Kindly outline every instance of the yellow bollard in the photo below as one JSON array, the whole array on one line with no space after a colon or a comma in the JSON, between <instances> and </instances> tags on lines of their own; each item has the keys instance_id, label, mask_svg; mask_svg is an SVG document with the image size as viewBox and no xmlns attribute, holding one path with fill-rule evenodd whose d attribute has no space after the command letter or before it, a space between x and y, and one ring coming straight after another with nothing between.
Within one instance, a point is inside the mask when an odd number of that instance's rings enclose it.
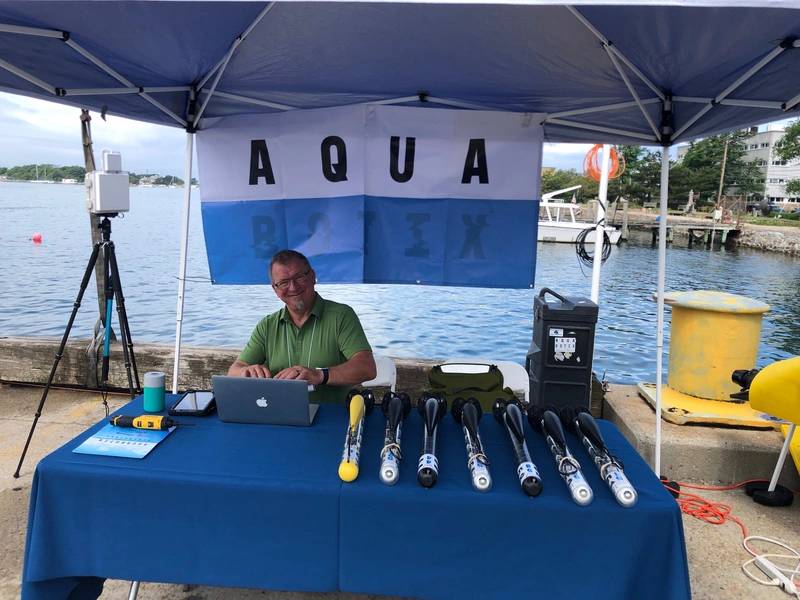
<instances>
[{"instance_id":1,"label":"yellow bollard","mask_svg":"<svg viewBox=\"0 0 800 600\"><path fill-rule=\"evenodd\" d=\"M769 310L769 305L747 297L722 292L701 290L688 292L673 292L665 295L665 303L672 308L672 323L670 337L668 380L669 387L685 394L706 399L729 401L731 393L738 392L740 388L730 380L732 372L737 369L750 369L755 367L757 357L763 314Z\"/></svg>"}]
</instances>

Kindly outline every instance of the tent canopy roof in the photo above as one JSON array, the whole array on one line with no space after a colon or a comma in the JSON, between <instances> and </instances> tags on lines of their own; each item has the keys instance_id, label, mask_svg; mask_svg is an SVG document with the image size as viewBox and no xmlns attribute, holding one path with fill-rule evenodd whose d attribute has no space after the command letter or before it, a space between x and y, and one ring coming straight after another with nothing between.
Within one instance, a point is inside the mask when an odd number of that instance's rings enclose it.
<instances>
[{"instance_id":1,"label":"tent canopy roof","mask_svg":"<svg viewBox=\"0 0 800 600\"><path fill-rule=\"evenodd\" d=\"M796 115L800 97L800 4L783 1L628 2L623 5L605 2L485 4L363 2L131 2L62 1L24 2L0 0L0 91L39 97L149 122L185 127L202 108L198 129L208 117L386 101L406 105L452 106L544 114L547 141L599 141L661 145ZM197 103L189 102L191 91L197 92Z\"/></svg>"}]
</instances>

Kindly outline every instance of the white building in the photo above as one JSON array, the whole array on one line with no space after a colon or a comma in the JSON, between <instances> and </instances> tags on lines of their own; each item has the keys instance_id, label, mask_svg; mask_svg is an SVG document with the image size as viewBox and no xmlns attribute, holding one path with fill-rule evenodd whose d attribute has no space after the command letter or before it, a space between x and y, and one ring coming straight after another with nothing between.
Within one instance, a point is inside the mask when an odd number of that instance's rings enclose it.
<instances>
[{"instance_id":1,"label":"white building","mask_svg":"<svg viewBox=\"0 0 800 600\"><path fill-rule=\"evenodd\" d=\"M755 162L762 170L764 187L763 196L785 208L794 209L800 204L800 197L787 195L785 186L788 181L794 179L800 179L800 159L795 159L789 162L783 161L774 153L774 147L784 134L783 129L758 132L756 127L752 127L750 136L742 141L746 151L744 157L746 161ZM677 155L678 161L682 160L689 149L689 145L680 145L677 149Z\"/></svg>"}]
</instances>

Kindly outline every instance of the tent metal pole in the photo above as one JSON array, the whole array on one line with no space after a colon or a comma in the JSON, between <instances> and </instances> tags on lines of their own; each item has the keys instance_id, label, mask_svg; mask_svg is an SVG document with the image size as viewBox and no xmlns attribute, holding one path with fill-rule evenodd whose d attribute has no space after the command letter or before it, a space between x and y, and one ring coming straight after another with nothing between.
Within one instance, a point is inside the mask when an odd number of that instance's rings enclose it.
<instances>
[{"instance_id":1,"label":"tent metal pole","mask_svg":"<svg viewBox=\"0 0 800 600\"><path fill-rule=\"evenodd\" d=\"M492 110L491 108L486 106L457 100L430 96L426 98L427 102L456 107L457 108L463 108L479 110Z\"/></svg>"},{"instance_id":2,"label":"tent metal pole","mask_svg":"<svg viewBox=\"0 0 800 600\"><path fill-rule=\"evenodd\" d=\"M722 105L744 107L771 109L781 110L785 103L778 101L755 100L739 99L723 99L718 103ZM675 96L672 100L677 102L706 104L712 101L712 98L700 97Z\"/></svg>"},{"instance_id":3,"label":"tent metal pole","mask_svg":"<svg viewBox=\"0 0 800 600\"><path fill-rule=\"evenodd\" d=\"M727 96L756 74L759 71L787 49L782 43L764 56L755 64L719 94L708 104L699 111L674 134L673 139L679 138L681 134L687 130L704 115L716 105L723 101Z\"/></svg>"},{"instance_id":4,"label":"tent metal pole","mask_svg":"<svg viewBox=\"0 0 800 600\"><path fill-rule=\"evenodd\" d=\"M591 32L605 45L609 46L611 51L642 81L663 101L666 97L665 93L662 91L633 64L630 60L617 50L613 43L609 40L601 33L575 8L570 5L565 7Z\"/></svg>"},{"instance_id":5,"label":"tent metal pole","mask_svg":"<svg viewBox=\"0 0 800 600\"><path fill-rule=\"evenodd\" d=\"M67 38L64 43L104 72L122 84L127 87L137 87L129 80L120 74L73 40ZM144 88L140 88L138 95L185 127L188 123L170 110L144 92Z\"/></svg>"},{"instance_id":6,"label":"tent metal pole","mask_svg":"<svg viewBox=\"0 0 800 600\"><path fill-rule=\"evenodd\" d=\"M778 481L785 462L786 457L790 447L797 425L793 423L788 429L784 443L780 452L779 457L769 483L768 492L774 492L777 486Z\"/></svg>"},{"instance_id":7,"label":"tent metal pole","mask_svg":"<svg viewBox=\"0 0 800 600\"><path fill-rule=\"evenodd\" d=\"M13 25L0 23L0 32L25 35L63 39L65 35L64 31Z\"/></svg>"},{"instance_id":8,"label":"tent metal pole","mask_svg":"<svg viewBox=\"0 0 800 600\"><path fill-rule=\"evenodd\" d=\"M166 87L145 87L141 88L133 87L109 88L86 88L66 89L62 90L62 95L67 96L98 95L117 95L145 93L159 93L182 92L187 92L191 90L191 86L170 86Z\"/></svg>"},{"instance_id":9,"label":"tent metal pole","mask_svg":"<svg viewBox=\"0 0 800 600\"><path fill-rule=\"evenodd\" d=\"M223 59L222 63L217 70L214 80L199 110L195 116L192 125L196 127L209 102L210 102L215 92L221 78L234 53L241 43L242 39L240 35L231 46Z\"/></svg>"},{"instance_id":10,"label":"tent metal pole","mask_svg":"<svg viewBox=\"0 0 800 600\"><path fill-rule=\"evenodd\" d=\"M719 104L729 106L746 107L781 110L783 102L771 101L748 100L732 99L723 99Z\"/></svg>"},{"instance_id":11,"label":"tent metal pole","mask_svg":"<svg viewBox=\"0 0 800 600\"><path fill-rule=\"evenodd\" d=\"M172 393L176 394L178 390L178 383L183 313L184 305L185 281L188 250L188 242L191 201L191 188L192 166L194 134L187 132L185 161L184 198L184 208L182 222L181 241L179 265L178 290L176 316L176 329L174 355L173 370Z\"/></svg>"},{"instance_id":12,"label":"tent metal pole","mask_svg":"<svg viewBox=\"0 0 800 600\"><path fill-rule=\"evenodd\" d=\"M372 101L369 102L369 104L378 105L387 105L398 104L417 101L420 99L418 93L417 95L402 97L387 99Z\"/></svg>"},{"instance_id":13,"label":"tent metal pole","mask_svg":"<svg viewBox=\"0 0 800 600\"><path fill-rule=\"evenodd\" d=\"M558 119L553 119L549 118L544 121L547 124L551 124L574 128L613 134L644 140L650 142L659 142L657 138L651 135L627 131L618 129L586 124Z\"/></svg>"},{"instance_id":14,"label":"tent metal pole","mask_svg":"<svg viewBox=\"0 0 800 600\"><path fill-rule=\"evenodd\" d=\"M0 67L44 90L53 95L56 95L56 88L50 85L24 70L19 68L4 60L0 59Z\"/></svg>"},{"instance_id":15,"label":"tent metal pole","mask_svg":"<svg viewBox=\"0 0 800 600\"><path fill-rule=\"evenodd\" d=\"M93 54L71 39L66 39L65 44L92 63L107 74L119 82L128 87L136 87L134 84L111 67L107 65Z\"/></svg>"},{"instance_id":16,"label":"tent metal pole","mask_svg":"<svg viewBox=\"0 0 800 600\"><path fill-rule=\"evenodd\" d=\"M662 421L661 417L662 403L663 351L664 327L664 304L666 265L667 209L668 203L669 165L669 146L664 146L662 150L660 189L659 235L658 256L657 297L657 330L656 353L656 404L655 408L656 426L654 471L657 477L661 475L661 461Z\"/></svg>"},{"instance_id":17,"label":"tent metal pole","mask_svg":"<svg viewBox=\"0 0 800 600\"><path fill-rule=\"evenodd\" d=\"M273 1L268 4L256 17L246 30L234 40L232 47L229 51L231 53L252 31L255 27L274 6L275 2ZM200 81L196 87L198 90L202 89L207 82L228 59L228 52L216 64Z\"/></svg>"},{"instance_id":18,"label":"tent metal pole","mask_svg":"<svg viewBox=\"0 0 800 600\"><path fill-rule=\"evenodd\" d=\"M615 56L610 47L605 45L603 46L615 68L619 74L640 110L657 138L660 134L651 116L647 111L642 103L640 98Z\"/></svg>"},{"instance_id":19,"label":"tent metal pole","mask_svg":"<svg viewBox=\"0 0 800 600\"><path fill-rule=\"evenodd\" d=\"M597 212L596 216L595 237L592 269L591 300L599 306L600 275L602 263L602 256L604 240L605 213L609 176L609 170L611 146L604 143L601 173L601 178L599 184Z\"/></svg>"},{"instance_id":20,"label":"tent metal pole","mask_svg":"<svg viewBox=\"0 0 800 600\"><path fill-rule=\"evenodd\" d=\"M219 97L233 100L248 104L263 106L280 110L294 110L297 108L290 106L276 103L264 100L257 99L221 91L218 90L213 93ZM201 90L198 92L202 95L211 93L207 90Z\"/></svg>"},{"instance_id":21,"label":"tent metal pole","mask_svg":"<svg viewBox=\"0 0 800 600\"><path fill-rule=\"evenodd\" d=\"M184 127L185 127L189 124L183 119L175 113L164 106L164 105L157 101L149 95L145 93L140 93L139 96L169 116L174 120Z\"/></svg>"},{"instance_id":22,"label":"tent metal pole","mask_svg":"<svg viewBox=\"0 0 800 600\"><path fill-rule=\"evenodd\" d=\"M274 6L276 2L271 2L262 10L244 32L235 38L225 55L217 64L211 72L204 77L197 89L201 89L208 80L212 72L216 71L212 85L199 109L193 119L192 126L196 127L206 108L213 96L224 72L233 55L240 45L249 34L263 18Z\"/></svg>"},{"instance_id":23,"label":"tent metal pole","mask_svg":"<svg viewBox=\"0 0 800 600\"><path fill-rule=\"evenodd\" d=\"M800 101L800 93L794 97L786 102L781 107L784 111L788 111L793 109Z\"/></svg>"},{"instance_id":24,"label":"tent metal pole","mask_svg":"<svg viewBox=\"0 0 800 600\"><path fill-rule=\"evenodd\" d=\"M786 50L781 44L763 57L722 92L716 96L715 101L719 102L724 99L748 80L765 66Z\"/></svg>"},{"instance_id":25,"label":"tent metal pole","mask_svg":"<svg viewBox=\"0 0 800 600\"><path fill-rule=\"evenodd\" d=\"M625 102L580 109L576 109L546 114L548 119L579 115L629 108L638 105L634 100L629 102ZM661 100L657 98L653 98L649 99L643 100L640 103L644 105L653 104L661 104Z\"/></svg>"}]
</instances>

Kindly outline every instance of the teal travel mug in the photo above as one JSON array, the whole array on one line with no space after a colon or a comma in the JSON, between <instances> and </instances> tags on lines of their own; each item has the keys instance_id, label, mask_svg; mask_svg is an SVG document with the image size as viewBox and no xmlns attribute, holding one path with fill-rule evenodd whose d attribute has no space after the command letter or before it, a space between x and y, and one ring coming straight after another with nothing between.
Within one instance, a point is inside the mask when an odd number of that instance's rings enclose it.
<instances>
[{"instance_id":1,"label":"teal travel mug","mask_svg":"<svg viewBox=\"0 0 800 600\"><path fill-rule=\"evenodd\" d=\"M162 372L147 372L144 376L144 392L143 407L145 412L160 412L164 410L165 406L165 374Z\"/></svg>"}]
</instances>

